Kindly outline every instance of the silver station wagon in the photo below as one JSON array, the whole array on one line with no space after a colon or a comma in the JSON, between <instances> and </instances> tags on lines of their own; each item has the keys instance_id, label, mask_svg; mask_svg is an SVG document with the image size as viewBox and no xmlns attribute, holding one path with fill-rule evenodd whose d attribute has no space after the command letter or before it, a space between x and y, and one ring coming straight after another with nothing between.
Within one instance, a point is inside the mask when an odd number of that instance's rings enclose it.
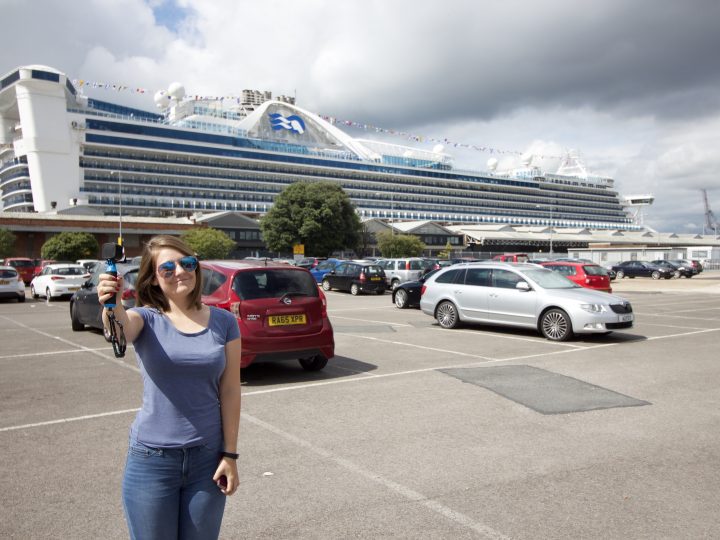
<instances>
[{"instance_id":1,"label":"silver station wagon","mask_svg":"<svg viewBox=\"0 0 720 540\"><path fill-rule=\"evenodd\" d=\"M493 262L479 262L451 266L431 276L424 284L420 305L423 312L434 317L443 328L453 328L462 322L495 324L535 329L548 339L555 341L569 340L574 334L589 333L607 333L611 331L632 328L634 320L631 303L621 297L580 287L560 274L533 264L520 264Z\"/></svg>"}]
</instances>

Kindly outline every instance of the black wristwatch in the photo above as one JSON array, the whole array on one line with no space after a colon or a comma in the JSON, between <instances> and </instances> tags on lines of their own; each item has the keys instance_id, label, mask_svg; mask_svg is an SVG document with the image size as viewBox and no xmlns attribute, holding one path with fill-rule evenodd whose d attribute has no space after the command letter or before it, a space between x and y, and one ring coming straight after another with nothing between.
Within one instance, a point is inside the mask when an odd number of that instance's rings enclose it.
<instances>
[{"instance_id":1,"label":"black wristwatch","mask_svg":"<svg viewBox=\"0 0 720 540\"><path fill-rule=\"evenodd\" d=\"M239 454L237 453L235 453L223 451L222 453L221 451L221 456L236 460L239 458Z\"/></svg>"}]
</instances>

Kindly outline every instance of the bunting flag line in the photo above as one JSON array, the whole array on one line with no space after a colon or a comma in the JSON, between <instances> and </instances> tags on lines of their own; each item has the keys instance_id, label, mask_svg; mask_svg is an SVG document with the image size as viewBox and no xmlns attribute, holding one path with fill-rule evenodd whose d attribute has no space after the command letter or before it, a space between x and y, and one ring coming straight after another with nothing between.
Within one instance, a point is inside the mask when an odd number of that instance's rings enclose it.
<instances>
[{"instance_id":1,"label":"bunting flag line","mask_svg":"<svg viewBox=\"0 0 720 540\"><path fill-rule=\"evenodd\" d=\"M428 143L441 144L449 147L472 150L493 155L507 155L522 156L524 152L513 150L500 149L494 147L470 144L459 142L446 138L440 138L414 134L399 130L389 129L357 121L339 119L335 117L321 114L316 115L333 125L339 125L376 133L395 136L408 140L420 143ZM140 94L151 93L148 89L126 85L89 81L82 79L72 79L73 84L79 89L88 88L124 92L128 91ZM186 96L185 101L234 101L241 105L241 97L232 95L224 96L212 96L192 95ZM533 158L546 159L559 159L563 156L533 154Z\"/></svg>"}]
</instances>

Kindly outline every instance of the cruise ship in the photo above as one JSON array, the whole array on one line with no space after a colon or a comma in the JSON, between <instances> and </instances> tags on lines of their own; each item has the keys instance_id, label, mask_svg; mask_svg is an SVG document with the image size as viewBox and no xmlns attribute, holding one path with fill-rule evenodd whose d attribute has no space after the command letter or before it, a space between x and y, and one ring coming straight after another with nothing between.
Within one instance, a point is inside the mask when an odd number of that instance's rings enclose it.
<instances>
[{"instance_id":1,"label":"cruise ship","mask_svg":"<svg viewBox=\"0 0 720 540\"><path fill-rule=\"evenodd\" d=\"M296 105L292 98L273 99L268 95L251 107L210 99L188 97L179 83L155 95L156 113L84 96L66 75L51 67L37 65L18 68L0 77L0 199L3 212L57 212L158 217L186 216L200 212L235 211L259 218L271 209L274 199L286 186L299 181L325 181L338 183L352 200L361 218L380 218L394 221L429 220L447 224L498 224L620 230L640 229L624 209L612 179L590 175L571 159L558 173L545 174L529 162L522 168L506 172L497 171L492 159L487 172L455 169L452 158L440 145L430 150L352 137L327 120Z\"/></svg>"}]
</instances>

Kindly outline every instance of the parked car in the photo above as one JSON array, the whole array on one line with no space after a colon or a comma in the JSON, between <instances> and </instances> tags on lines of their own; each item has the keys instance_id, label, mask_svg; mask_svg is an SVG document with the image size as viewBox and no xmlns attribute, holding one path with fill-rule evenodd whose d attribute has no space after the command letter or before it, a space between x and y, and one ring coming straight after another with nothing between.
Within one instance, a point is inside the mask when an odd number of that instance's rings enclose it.
<instances>
[{"instance_id":1,"label":"parked car","mask_svg":"<svg viewBox=\"0 0 720 540\"><path fill-rule=\"evenodd\" d=\"M327 302L324 294L308 271L299 267L272 263L259 265L250 261L201 261L203 281L202 298L203 303L231 311L237 318L242 338L241 366L245 367L255 362L297 360L306 371L321 370L334 355L334 332L327 313Z\"/></svg>"},{"instance_id":2,"label":"parked car","mask_svg":"<svg viewBox=\"0 0 720 540\"><path fill-rule=\"evenodd\" d=\"M309 270L311 274L318 284L322 283L324 276L336 267L340 263L344 261L334 258L330 258L326 260L321 262L316 266Z\"/></svg>"},{"instance_id":3,"label":"parked car","mask_svg":"<svg viewBox=\"0 0 720 540\"><path fill-rule=\"evenodd\" d=\"M322 288L326 291L337 289L343 291L348 291L353 295L357 295L360 293L367 293L384 294L386 287L386 276L382 267L377 264L366 264L351 262L343 262L324 276L322 283Z\"/></svg>"},{"instance_id":4,"label":"parked car","mask_svg":"<svg viewBox=\"0 0 720 540\"><path fill-rule=\"evenodd\" d=\"M71 322L71 326L74 331L83 331L86 325L90 327L102 330L106 340L110 342L110 335L104 330L102 319L103 306L98 301L97 286L100 274L105 273L105 263L97 265L90 276L71 297L69 307ZM136 302L135 285L137 278L139 266L135 264L116 263L116 267L119 275L123 277L123 290L121 294L121 302L125 308L135 307Z\"/></svg>"},{"instance_id":5,"label":"parked car","mask_svg":"<svg viewBox=\"0 0 720 540\"><path fill-rule=\"evenodd\" d=\"M326 257L306 257L297 262L296 266L307 269L311 269L314 268L323 261L327 259Z\"/></svg>"},{"instance_id":6,"label":"parked car","mask_svg":"<svg viewBox=\"0 0 720 540\"><path fill-rule=\"evenodd\" d=\"M32 280L30 284L30 293L33 298L44 297L49 301L55 298L72 295L75 292L80 289L81 285L91 276L82 265L72 264L49 264L43 269L41 273Z\"/></svg>"},{"instance_id":7,"label":"parked car","mask_svg":"<svg viewBox=\"0 0 720 540\"><path fill-rule=\"evenodd\" d=\"M605 292L612 293L611 283L606 269L593 263L577 262L556 262L554 261L541 263L542 266L559 273L580 286Z\"/></svg>"},{"instance_id":8,"label":"parked car","mask_svg":"<svg viewBox=\"0 0 720 540\"><path fill-rule=\"evenodd\" d=\"M409 257L405 258L399 258L381 259L376 263L383 268L386 278L388 288L393 289L401 283L416 280L425 272L427 268L434 266L437 262L431 260L418 257Z\"/></svg>"},{"instance_id":9,"label":"parked car","mask_svg":"<svg viewBox=\"0 0 720 540\"><path fill-rule=\"evenodd\" d=\"M436 319L442 328L455 328L460 322L486 323L535 329L549 340L562 341L570 339L574 334L587 333L608 333L615 330L632 328L634 320L631 303L618 296L581 287L557 273L533 264L512 264L496 262L487 262L458 265L443 269L426 280L421 293L421 310Z\"/></svg>"},{"instance_id":10,"label":"parked car","mask_svg":"<svg viewBox=\"0 0 720 540\"><path fill-rule=\"evenodd\" d=\"M95 259L80 259L74 262L83 266L84 266L89 273L92 273L97 265L105 262Z\"/></svg>"},{"instance_id":11,"label":"parked car","mask_svg":"<svg viewBox=\"0 0 720 540\"><path fill-rule=\"evenodd\" d=\"M667 268L673 272L673 276L677 278L683 277L691 277L695 274L692 268L678 265L666 260L655 260L650 262L659 266Z\"/></svg>"},{"instance_id":12,"label":"parked car","mask_svg":"<svg viewBox=\"0 0 720 540\"><path fill-rule=\"evenodd\" d=\"M16 299L20 302L24 302L26 298L25 295L25 285L21 276L15 267L5 265L0 265L0 298L7 299Z\"/></svg>"},{"instance_id":13,"label":"parked car","mask_svg":"<svg viewBox=\"0 0 720 540\"><path fill-rule=\"evenodd\" d=\"M35 267L34 269L34 273L33 277L37 276L42 272L43 268L49 264L58 263L58 261L53 259L34 259L33 262Z\"/></svg>"},{"instance_id":14,"label":"parked car","mask_svg":"<svg viewBox=\"0 0 720 540\"><path fill-rule=\"evenodd\" d=\"M617 278L621 279L625 277L633 278L638 277L651 277L654 279L658 279L662 278L669 279L673 277L674 273L671 269L653 264L648 262L638 261L625 261L612 266L612 270L616 272Z\"/></svg>"},{"instance_id":15,"label":"parked car","mask_svg":"<svg viewBox=\"0 0 720 540\"><path fill-rule=\"evenodd\" d=\"M693 264L693 261L688 259L675 259L667 261L676 265L681 268L685 270L687 279L696 275L700 272L702 267L699 263L697 264Z\"/></svg>"},{"instance_id":16,"label":"parked car","mask_svg":"<svg viewBox=\"0 0 720 540\"><path fill-rule=\"evenodd\" d=\"M504 254L493 256L493 261L508 262L521 263L525 263L529 261L528 255L524 253L508 253Z\"/></svg>"},{"instance_id":17,"label":"parked car","mask_svg":"<svg viewBox=\"0 0 720 540\"><path fill-rule=\"evenodd\" d=\"M421 276L418 280L405 282L398 285L392 292L392 301L398 308L403 309L410 307L415 307L419 308L420 304L422 285L428 278L438 272L440 270L436 269L429 272Z\"/></svg>"},{"instance_id":18,"label":"parked car","mask_svg":"<svg viewBox=\"0 0 720 540\"><path fill-rule=\"evenodd\" d=\"M6 266L10 266L16 269L19 274L22 278L23 282L28 286L35 276L35 264L33 260L29 258L19 257L13 257L11 258L7 258L4 263Z\"/></svg>"}]
</instances>

